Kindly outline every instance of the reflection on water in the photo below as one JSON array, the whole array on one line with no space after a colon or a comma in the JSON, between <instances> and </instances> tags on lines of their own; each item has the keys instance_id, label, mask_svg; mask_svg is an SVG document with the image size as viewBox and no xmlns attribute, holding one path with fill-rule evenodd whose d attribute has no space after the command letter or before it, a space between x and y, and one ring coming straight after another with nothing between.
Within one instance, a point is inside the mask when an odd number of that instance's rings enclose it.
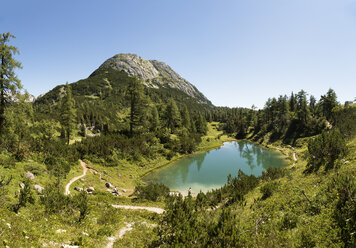
<instances>
[{"instance_id":1,"label":"reflection on water","mask_svg":"<svg viewBox=\"0 0 356 248\"><path fill-rule=\"evenodd\" d=\"M218 149L203 153L195 154L178 161L167 167L152 173L143 179L148 182L157 182L165 184L173 190L177 190L185 193L190 186L193 193L197 193L201 190L205 192L210 189L217 188L225 184L229 174L236 176L239 168L245 173L251 175L260 176L264 170L270 167L280 167L285 166L286 162L281 158L280 154L273 151L267 150L255 144L244 141L238 142L228 142Z\"/></svg>"}]
</instances>

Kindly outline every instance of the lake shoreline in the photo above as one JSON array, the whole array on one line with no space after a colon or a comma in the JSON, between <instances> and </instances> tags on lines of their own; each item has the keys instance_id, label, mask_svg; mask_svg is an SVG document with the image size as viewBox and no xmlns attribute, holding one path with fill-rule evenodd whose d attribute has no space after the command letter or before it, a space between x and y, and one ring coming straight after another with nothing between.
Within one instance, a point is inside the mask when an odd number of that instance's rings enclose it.
<instances>
[{"instance_id":1,"label":"lake shoreline","mask_svg":"<svg viewBox=\"0 0 356 248\"><path fill-rule=\"evenodd\" d=\"M181 159L177 159L166 165L151 171L140 179L146 183L150 183L155 182L167 185L172 191L179 192L184 195L191 186L192 192L197 194L200 191L205 192L219 188L225 184L229 174L235 176L238 170L241 170L248 175L254 175L257 177L261 176L263 171L270 167L284 167L288 166L289 162L286 158L285 154L277 150L268 148L264 146L248 140L232 140L223 142L220 146L215 146L208 150L204 151L199 151L188 156L182 156ZM205 153L201 155L198 154Z\"/></svg>"},{"instance_id":2,"label":"lake shoreline","mask_svg":"<svg viewBox=\"0 0 356 248\"><path fill-rule=\"evenodd\" d=\"M190 154L186 154L178 156L168 162L153 168L145 172L141 175L140 174L140 178L143 182L142 178L146 176L151 173L169 166L178 161L189 157L198 154L206 152L217 149L224 145L224 143L229 142L238 141L235 139L231 138L231 140L229 139L227 139L223 141L218 145L214 145L200 148L200 149Z\"/></svg>"}]
</instances>

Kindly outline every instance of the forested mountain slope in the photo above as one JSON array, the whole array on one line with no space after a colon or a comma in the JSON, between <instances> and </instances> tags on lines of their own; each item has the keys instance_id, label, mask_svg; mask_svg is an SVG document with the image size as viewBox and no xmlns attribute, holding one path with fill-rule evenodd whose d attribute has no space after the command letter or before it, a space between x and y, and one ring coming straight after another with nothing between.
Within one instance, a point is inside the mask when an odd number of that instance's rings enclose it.
<instances>
[{"instance_id":1,"label":"forested mountain slope","mask_svg":"<svg viewBox=\"0 0 356 248\"><path fill-rule=\"evenodd\" d=\"M71 84L72 92L78 106L84 102L105 105L109 108L113 108L117 110L123 107L127 107L127 99L125 98L126 88L135 77L142 81L145 86L145 94L149 97L152 102L157 104L166 103L169 98L173 98L179 106L185 104L190 106L190 109L209 109L213 106L209 100L191 84L180 76L164 63L155 60L151 61L146 60L136 55L128 54L119 54L106 61L87 78ZM64 85L59 85L49 92L35 100L35 104L39 106L44 105L55 105L62 99L65 94Z\"/></svg>"}]
</instances>

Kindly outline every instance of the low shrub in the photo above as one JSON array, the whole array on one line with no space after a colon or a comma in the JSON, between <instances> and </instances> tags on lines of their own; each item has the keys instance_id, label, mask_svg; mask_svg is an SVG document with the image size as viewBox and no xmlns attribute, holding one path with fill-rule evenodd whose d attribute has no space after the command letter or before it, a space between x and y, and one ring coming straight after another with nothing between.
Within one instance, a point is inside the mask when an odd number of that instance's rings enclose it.
<instances>
[{"instance_id":1,"label":"low shrub","mask_svg":"<svg viewBox=\"0 0 356 248\"><path fill-rule=\"evenodd\" d=\"M137 186L135 189L135 194L141 199L145 199L153 201L157 201L168 196L170 191L168 187L163 184L152 183L145 186Z\"/></svg>"},{"instance_id":2,"label":"low shrub","mask_svg":"<svg viewBox=\"0 0 356 248\"><path fill-rule=\"evenodd\" d=\"M270 182L265 184L260 188L260 192L264 195L262 195L261 199L264 200L270 197L277 188L278 187L278 183L276 182Z\"/></svg>"}]
</instances>

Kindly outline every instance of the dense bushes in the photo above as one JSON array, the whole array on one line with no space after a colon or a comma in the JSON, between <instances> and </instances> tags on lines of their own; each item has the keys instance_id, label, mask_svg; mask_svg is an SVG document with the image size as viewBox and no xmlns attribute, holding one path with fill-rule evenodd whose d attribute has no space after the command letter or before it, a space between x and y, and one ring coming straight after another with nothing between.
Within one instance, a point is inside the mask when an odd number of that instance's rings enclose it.
<instances>
[{"instance_id":1,"label":"dense bushes","mask_svg":"<svg viewBox=\"0 0 356 248\"><path fill-rule=\"evenodd\" d=\"M21 207L26 207L26 206L28 203L33 204L35 203L35 200L33 192L31 189L31 183L29 179L25 179L27 180L24 180L24 187L20 189L19 199L17 204L13 205L12 208L15 213L18 213Z\"/></svg>"},{"instance_id":2,"label":"dense bushes","mask_svg":"<svg viewBox=\"0 0 356 248\"><path fill-rule=\"evenodd\" d=\"M278 188L278 184L275 182L269 182L265 184L260 188L260 193L261 191L262 195L261 199L264 200L271 196L272 196L273 192Z\"/></svg>"},{"instance_id":3,"label":"dense bushes","mask_svg":"<svg viewBox=\"0 0 356 248\"><path fill-rule=\"evenodd\" d=\"M336 160L345 155L347 150L346 143L341 133L336 129L322 132L322 134L314 138L309 140L308 145L308 163L306 172L318 171L321 166L325 166L325 169L332 169Z\"/></svg>"},{"instance_id":4,"label":"dense bushes","mask_svg":"<svg viewBox=\"0 0 356 248\"><path fill-rule=\"evenodd\" d=\"M69 208L70 198L62 193L63 192L58 183L51 184L46 186L43 193L43 197L41 197L41 202L44 206L45 208L45 212L49 214L58 213L62 211L64 211L64 212Z\"/></svg>"},{"instance_id":5,"label":"dense bushes","mask_svg":"<svg viewBox=\"0 0 356 248\"><path fill-rule=\"evenodd\" d=\"M169 196L169 191L170 191L168 187L162 184L161 184L154 183L143 186L137 186L135 189L135 193L139 199L145 199L153 201L156 201L161 200Z\"/></svg>"},{"instance_id":6,"label":"dense bushes","mask_svg":"<svg viewBox=\"0 0 356 248\"><path fill-rule=\"evenodd\" d=\"M60 186L58 182L47 185L44 190L43 195L40 199L42 204L45 208L45 212L48 214L73 214L74 211L79 211L79 215L78 222L80 222L89 214L89 210L87 194L85 191L83 191L73 197L69 196L63 194L63 190Z\"/></svg>"},{"instance_id":7,"label":"dense bushes","mask_svg":"<svg viewBox=\"0 0 356 248\"><path fill-rule=\"evenodd\" d=\"M262 172L262 174L261 179L266 181L270 180L274 180L282 177L286 175L286 171L288 171L284 168L278 168L270 167L268 168Z\"/></svg>"},{"instance_id":8,"label":"dense bushes","mask_svg":"<svg viewBox=\"0 0 356 248\"><path fill-rule=\"evenodd\" d=\"M342 240L346 247L356 247L356 236L355 234L356 228L356 179L355 174L348 175L342 174L344 175L338 175L332 182L329 187L335 192L331 196L331 200L336 199L334 209L332 215L338 226L340 231L340 236Z\"/></svg>"},{"instance_id":9,"label":"dense bushes","mask_svg":"<svg viewBox=\"0 0 356 248\"><path fill-rule=\"evenodd\" d=\"M244 201L244 195L248 193L249 191L253 189L258 185L259 179L253 175L247 175L240 170L239 169L237 177L233 178L229 175L227 185L223 186L221 190L224 194L230 195L229 204L231 204L235 202L240 202Z\"/></svg>"}]
</instances>

